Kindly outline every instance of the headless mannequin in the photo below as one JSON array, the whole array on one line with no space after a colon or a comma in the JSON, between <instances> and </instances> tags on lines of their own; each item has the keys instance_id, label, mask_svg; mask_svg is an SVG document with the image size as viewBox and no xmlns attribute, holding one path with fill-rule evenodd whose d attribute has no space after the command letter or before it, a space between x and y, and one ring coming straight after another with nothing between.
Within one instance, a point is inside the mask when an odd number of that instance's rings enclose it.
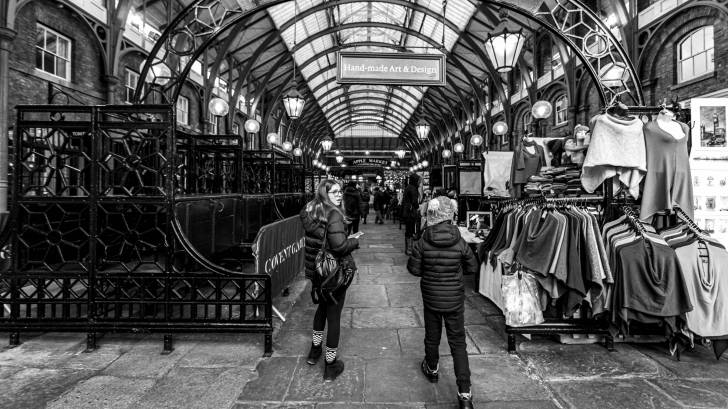
<instances>
[{"instance_id":1,"label":"headless mannequin","mask_svg":"<svg viewBox=\"0 0 728 409\"><path fill-rule=\"evenodd\" d=\"M679 122L673 120L674 115L669 110L663 109L656 118L656 122L661 129L670 134L676 139L680 139L686 137Z\"/></svg>"}]
</instances>

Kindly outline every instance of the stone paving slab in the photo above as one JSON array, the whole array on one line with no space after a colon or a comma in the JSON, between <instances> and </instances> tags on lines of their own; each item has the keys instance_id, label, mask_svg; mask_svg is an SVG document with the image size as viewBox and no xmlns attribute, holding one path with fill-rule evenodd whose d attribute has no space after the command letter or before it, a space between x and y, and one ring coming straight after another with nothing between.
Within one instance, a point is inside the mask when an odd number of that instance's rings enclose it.
<instances>
[{"instance_id":1,"label":"stone paving slab","mask_svg":"<svg viewBox=\"0 0 728 409\"><path fill-rule=\"evenodd\" d=\"M353 310L352 317L352 328L396 328L421 327L422 325L413 308L359 308Z\"/></svg>"},{"instance_id":2,"label":"stone paving slab","mask_svg":"<svg viewBox=\"0 0 728 409\"><path fill-rule=\"evenodd\" d=\"M695 381L671 379L652 379L647 382L654 386L674 400L687 407L716 408L728 408L728 379L720 380L703 380Z\"/></svg>"},{"instance_id":3,"label":"stone paving slab","mask_svg":"<svg viewBox=\"0 0 728 409\"><path fill-rule=\"evenodd\" d=\"M163 346L161 342L153 340L150 338L136 344L135 348L122 355L116 360L103 370L102 374L111 376L135 378L160 378L170 371L190 350L196 346L197 342L177 342L174 346L175 349L169 354L161 354ZM140 362L145 363L140 366Z\"/></svg>"},{"instance_id":4,"label":"stone paving slab","mask_svg":"<svg viewBox=\"0 0 728 409\"><path fill-rule=\"evenodd\" d=\"M540 376L547 380L563 380L585 378L623 377L653 377L662 376L664 372L657 363L628 345L619 345L619 352L610 352L602 346L594 344L584 345L566 345L550 342L530 342L522 343L519 353L522 358L537 371Z\"/></svg>"},{"instance_id":5,"label":"stone paving slab","mask_svg":"<svg viewBox=\"0 0 728 409\"><path fill-rule=\"evenodd\" d=\"M82 370L39 368L21 368L0 382L0 408L21 408L26 409L45 408L47 403L57 398L77 383L93 375L92 371Z\"/></svg>"},{"instance_id":6,"label":"stone paving slab","mask_svg":"<svg viewBox=\"0 0 728 409\"><path fill-rule=\"evenodd\" d=\"M307 356L311 344L312 334L312 328L307 329L285 329L281 330L278 336L274 341L273 350L273 357L286 357Z\"/></svg>"},{"instance_id":7,"label":"stone paving slab","mask_svg":"<svg viewBox=\"0 0 728 409\"><path fill-rule=\"evenodd\" d=\"M315 403L307 402L277 403L279 402L237 402L231 409L314 409L318 406Z\"/></svg>"},{"instance_id":8,"label":"stone paving slab","mask_svg":"<svg viewBox=\"0 0 728 409\"><path fill-rule=\"evenodd\" d=\"M366 385L365 394L367 402L427 402L436 400L436 393L433 385L422 374L419 366L422 358L398 358L396 359L375 359L366 361Z\"/></svg>"},{"instance_id":9,"label":"stone paving slab","mask_svg":"<svg viewBox=\"0 0 728 409\"><path fill-rule=\"evenodd\" d=\"M283 401L292 379L292 376L301 362L306 365L303 357L272 357L263 360L259 363L257 368L258 377L247 383L238 398L241 401Z\"/></svg>"},{"instance_id":10,"label":"stone paving slab","mask_svg":"<svg viewBox=\"0 0 728 409\"><path fill-rule=\"evenodd\" d=\"M96 376L78 384L75 388L70 390L48 405L48 409L65 409L69 408L80 409L96 409L100 408L111 409L123 409L136 407L135 403L141 396L152 388L155 382L153 379L134 378L110 376Z\"/></svg>"},{"instance_id":11,"label":"stone paving slab","mask_svg":"<svg viewBox=\"0 0 728 409\"><path fill-rule=\"evenodd\" d=\"M385 287L390 307L418 307L421 309L423 305L422 297L419 283L415 282L411 283L397 283L387 284Z\"/></svg>"},{"instance_id":12,"label":"stone paving slab","mask_svg":"<svg viewBox=\"0 0 728 409\"><path fill-rule=\"evenodd\" d=\"M200 402L224 370L221 368L196 368L187 367L183 368L176 368L160 380L141 397L134 405L140 408L167 408L171 409L194 405L195 403Z\"/></svg>"},{"instance_id":13,"label":"stone paving slab","mask_svg":"<svg viewBox=\"0 0 728 409\"><path fill-rule=\"evenodd\" d=\"M403 355L424 357L424 346L425 328L402 328L397 331L399 336L399 341ZM450 355L450 350L445 332L445 328L443 327L439 349L440 356ZM468 354L479 354L480 352L473 341L466 335L466 349Z\"/></svg>"},{"instance_id":14,"label":"stone paving slab","mask_svg":"<svg viewBox=\"0 0 728 409\"><path fill-rule=\"evenodd\" d=\"M207 368L224 368L241 365L246 366L254 366L264 353L264 337L260 334L217 334L216 339L203 342L196 342L179 361L177 366L184 367ZM175 343L175 346L179 345L181 341Z\"/></svg>"},{"instance_id":15,"label":"stone paving slab","mask_svg":"<svg viewBox=\"0 0 728 409\"><path fill-rule=\"evenodd\" d=\"M676 377L685 378L699 378L728 379L728 354L724 353L720 360L716 360L711 348L698 345L691 351L685 351L681 353L680 361L669 355L666 347L663 342L662 344L636 344L632 346L647 356L655 361ZM621 351L622 344L617 344L618 351Z\"/></svg>"},{"instance_id":16,"label":"stone paving slab","mask_svg":"<svg viewBox=\"0 0 728 409\"><path fill-rule=\"evenodd\" d=\"M302 359L296 368L284 400L289 401L305 401L322 402L326 401L343 402L364 402L364 387L366 362L361 358L346 356L341 358L345 365L345 371L333 382L323 382L324 363L322 359L317 365L309 365Z\"/></svg>"},{"instance_id":17,"label":"stone paving slab","mask_svg":"<svg viewBox=\"0 0 728 409\"><path fill-rule=\"evenodd\" d=\"M529 400L538 401L551 399L551 395L544 383L531 376L522 361L517 356L491 356L481 355L479 356L469 356L471 375L472 390L477 401L508 401ZM452 382L452 388L456 388L454 378L454 374L451 359L444 359L442 367L446 374L453 374L447 377Z\"/></svg>"},{"instance_id":18,"label":"stone paving slab","mask_svg":"<svg viewBox=\"0 0 728 409\"><path fill-rule=\"evenodd\" d=\"M348 402L344 403L331 402L333 403L323 403L316 405L316 409L425 409L426 407L424 403L419 403L415 402L409 403L351 403Z\"/></svg>"},{"instance_id":19,"label":"stone paving slab","mask_svg":"<svg viewBox=\"0 0 728 409\"><path fill-rule=\"evenodd\" d=\"M3 351L0 355L0 366L13 366L43 368L62 368L64 364L82 352L85 348L85 335L78 333L63 333L57 332L45 334L41 336L33 338L22 343L17 347Z\"/></svg>"},{"instance_id":20,"label":"stone paving slab","mask_svg":"<svg viewBox=\"0 0 728 409\"><path fill-rule=\"evenodd\" d=\"M351 308L364 307L380 307L387 306L388 304L386 288L384 285L369 285L359 284L359 285L351 285L346 294L346 306Z\"/></svg>"},{"instance_id":21,"label":"stone paving slab","mask_svg":"<svg viewBox=\"0 0 728 409\"><path fill-rule=\"evenodd\" d=\"M643 379L625 379L621 380L599 379L600 380L578 381L571 380L562 382L551 382L550 385L569 408L577 409L597 406L601 409L663 409L680 408L683 407Z\"/></svg>"},{"instance_id":22,"label":"stone paving slab","mask_svg":"<svg viewBox=\"0 0 728 409\"><path fill-rule=\"evenodd\" d=\"M354 329L344 328L341 332L339 348L340 354L345 357L352 356L356 356L367 359L372 359L390 357L398 357L401 355L400 350L400 341L398 337L396 329L364 328L361 329L357 328Z\"/></svg>"},{"instance_id":23,"label":"stone paving slab","mask_svg":"<svg viewBox=\"0 0 728 409\"><path fill-rule=\"evenodd\" d=\"M497 332L487 325L466 325L466 332L468 335L468 340L473 342L474 345L478 350L480 354L502 354L507 353L507 345L505 337Z\"/></svg>"},{"instance_id":24,"label":"stone paving slab","mask_svg":"<svg viewBox=\"0 0 728 409\"><path fill-rule=\"evenodd\" d=\"M363 265L357 264L360 270L356 277L356 284L378 284L383 285L395 283L415 283L419 284L419 278L410 274L405 270L404 272L393 269L390 264L383 264L369 265Z\"/></svg>"},{"instance_id":25,"label":"stone paving slab","mask_svg":"<svg viewBox=\"0 0 728 409\"><path fill-rule=\"evenodd\" d=\"M253 368L239 367L225 369L201 398L187 407L194 409L210 409L231 408L238 397L244 385L251 380L257 378L257 373Z\"/></svg>"}]
</instances>

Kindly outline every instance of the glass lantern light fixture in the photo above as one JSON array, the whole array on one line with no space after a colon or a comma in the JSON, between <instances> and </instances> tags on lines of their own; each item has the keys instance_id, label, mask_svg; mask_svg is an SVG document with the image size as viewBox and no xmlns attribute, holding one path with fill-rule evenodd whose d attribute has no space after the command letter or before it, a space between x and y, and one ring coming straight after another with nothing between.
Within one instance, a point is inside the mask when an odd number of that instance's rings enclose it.
<instances>
[{"instance_id":1,"label":"glass lantern light fixture","mask_svg":"<svg viewBox=\"0 0 728 409\"><path fill-rule=\"evenodd\" d=\"M321 145L324 151L328 151L331 149L333 142L329 136L325 136L323 140L321 141Z\"/></svg>"},{"instance_id":2,"label":"glass lantern light fixture","mask_svg":"<svg viewBox=\"0 0 728 409\"><path fill-rule=\"evenodd\" d=\"M318 166L319 165L319 161L317 159L313 159L312 162L312 163L314 166Z\"/></svg>"},{"instance_id":3,"label":"glass lantern light fixture","mask_svg":"<svg viewBox=\"0 0 728 409\"><path fill-rule=\"evenodd\" d=\"M535 102L532 107L531 112L533 117L537 119L543 119L547 118L551 115L553 110L552 105L549 101L541 100Z\"/></svg>"},{"instance_id":4,"label":"glass lantern light fixture","mask_svg":"<svg viewBox=\"0 0 728 409\"><path fill-rule=\"evenodd\" d=\"M473 146L480 146L483 142L483 138L482 136L478 134L474 134L471 138L470 140L470 144Z\"/></svg>"},{"instance_id":5,"label":"glass lantern light fixture","mask_svg":"<svg viewBox=\"0 0 728 409\"><path fill-rule=\"evenodd\" d=\"M284 143L283 141L282 147L284 151L289 152L293 149L293 144L289 141L285 141Z\"/></svg>"},{"instance_id":6,"label":"glass lantern light fixture","mask_svg":"<svg viewBox=\"0 0 728 409\"><path fill-rule=\"evenodd\" d=\"M458 153L462 153L464 150L464 146L462 143L458 142L453 146L453 148L454 152Z\"/></svg>"},{"instance_id":7,"label":"glass lantern light fixture","mask_svg":"<svg viewBox=\"0 0 728 409\"><path fill-rule=\"evenodd\" d=\"M268 134L266 137L267 142L271 144L277 144L278 142L278 134L274 132L270 132L272 133L268 133Z\"/></svg>"},{"instance_id":8,"label":"glass lantern light fixture","mask_svg":"<svg viewBox=\"0 0 728 409\"><path fill-rule=\"evenodd\" d=\"M493 133L496 135L505 135L508 131L508 126L505 122L501 121L497 121L493 126Z\"/></svg>"},{"instance_id":9,"label":"glass lantern light fixture","mask_svg":"<svg viewBox=\"0 0 728 409\"><path fill-rule=\"evenodd\" d=\"M406 152L403 148L399 147L395 152L395 154L399 159L403 159L406 153Z\"/></svg>"},{"instance_id":10,"label":"glass lantern light fixture","mask_svg":"<svg viewBox=\"0 0 728 409\"><path fill-rule=\"evenodd\" d=\"M419 139L423 140L427 139L428 135L430 131L430 125L423 119L425 118L421 118L415 126L417 135Z\"/></svg>"},{"instance_id":11,"label":"glass lantern light fixture","mask_svg":"<svg viewBox=\"0 0 728 409\"><path fill-rule=\"evenodd\" d=\"M227 102L223 99L218 97L215 97L209 100L208 106L209 112L213 115L218 116L224 116L228 114L229 110L229 106Z\"/></svg>"},{"instance_id":12,"label":"glass lantern light fixture","mask_svg":"<svg viewBox=\"0 0 728 409\"><path fill-rule=\"evenodd\" d=\"M302 156L303 152L301 148L299 147L297 147L293 149L293 155L298 157Z\"/></svg>"},{"instance_id":13,"label":"glass lantern light fixture","mask_svg":"<svg viewBox=\"0 0 728 409\"><path fill-rule=\"evenodd\" d=\"M522 49L525 39L522 29L515 31L510 31L505 27L500 34L494 35L488 34L485 44L485 49L489 58L493 63L497 71L501 73L506 73L512 70L515 66Z\"/></svg>"},{"instance_id":14,"label":"glass lantern light fixture","mask_svg":"<svg viewBox=\"0 0 728 409\"><path fill-rule=\"evenodd\" d=\"M426 160L425 159L422 163L422 167L424 168L429 166L429 162Z\"/></svg>"},{"instance_id":15,"label":"glass lantern light fixture","mask_svg":"<svg viewBox=\"0 0 728 409\"><path fill-rule=\"evenodd\" d=\"M305 99L301 95L296 88L296 84L295 81L292 88L283 99L283 103L286 111L290 119L295 119L299 118L302 113L305 103Z\"/></svg>"},{"instance_id":16,"label":"glass lantern light fixture","mask_svg":"<svg viewBox=\"0 0 728 409\"><path fill-rule=\"evenodd\" d=\"M449 149L444 149L442 152L442 157L445 158L449 158L451 157L452 153Z\"/></svg>"},{"instance_id":17,"label":"glass lantern light fixture","mask_svg":"<svg viewBox=\"0 0 728 409\"><path fill-rule=\"evenodd\" d=\"M252 119L252 118L245 121L244 126L246 132L251 133L257 133L260 128L260 124L256 119Z\"/></svg>"},{"instance_id":18,"label":"glass lantern light fixture","mask_svg":"<svg viewBox=\"0 0 728 409\"><path fill-rule=\"evenodd\" d=\"M342 163L344 159L344 157L340 155L337 155L335 158L337 162L338 163Z\"/></svg>"}]
</instances>

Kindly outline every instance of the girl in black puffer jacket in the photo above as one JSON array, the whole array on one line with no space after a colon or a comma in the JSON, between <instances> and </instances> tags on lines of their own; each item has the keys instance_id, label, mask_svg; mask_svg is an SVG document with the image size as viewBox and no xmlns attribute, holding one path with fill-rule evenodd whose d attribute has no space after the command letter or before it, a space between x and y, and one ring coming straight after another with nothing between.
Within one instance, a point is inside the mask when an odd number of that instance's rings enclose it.
<instances>
[{"instance_id":1,"label":"girl in black puffer jacket","mask_svg":"<svg viewBox=\"0 0 728 409\"><path fill-rule=\"evenodd\" d=\"M470 373L466 347L464 321L464 304L465 300L463 274L475 274L478 269L478 263L473 253L461 236L457 227L451 224L455 210L449 198L441 196L430 201L427 207L427 227L419 240L415 242L407 266L410 273L421 278L420 285L423 297L425 330L425 358L421 364L421 370L430 381L436 382L438 378L439 346L443 319L453 359L460 407L467 408L473 407L470 391Z\"/></svg>"},{"instance_id":2,"label":"girl in black puffer jacket","mask_svg":"<svg viewBox=\"0 0 728 409\"><path fill-rule=\"evenodd\" d=\"M305 206L300 215L305 231L305 270L306 278L312 280L312 296L314 303L318 303L318 307L314 317L312 345L306 362L311 365L315 365L322 354L322 342L325 326L328 322L328 333L326 339L326 348L324 381L332 381L344 370L344 363L336 358L340 332L340 319L346 295L346 287L333 293L333 299L320 291L315 264L316 257L323 244L324 233L326 234L327 250L338 258L339 262L352 268L356 268L351 253L360 246L357 238L347 237L342 207L342 193L341 186L333 180L328 179L319 183L314 199Z\"/></svg>"}]
</instances>

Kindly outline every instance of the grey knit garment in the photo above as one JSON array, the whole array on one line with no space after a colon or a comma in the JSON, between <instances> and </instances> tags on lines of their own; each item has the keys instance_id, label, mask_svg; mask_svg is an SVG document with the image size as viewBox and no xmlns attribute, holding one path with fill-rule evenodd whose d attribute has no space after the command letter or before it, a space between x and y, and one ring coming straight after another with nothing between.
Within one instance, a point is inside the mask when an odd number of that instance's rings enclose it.
<instances>
[{"instance_id":1,"label":"grey knit garment","mask_svg":"<svg viewBox=\"0 0 728 409\"><path fill-rule=\"evenodd\" d=\"M440 196L429 201L427 208L427 222L429 226L435 225L444 221L449 221L453 219L455 209L450 199L445 196Z\"/></svg>"}]
</instances>

